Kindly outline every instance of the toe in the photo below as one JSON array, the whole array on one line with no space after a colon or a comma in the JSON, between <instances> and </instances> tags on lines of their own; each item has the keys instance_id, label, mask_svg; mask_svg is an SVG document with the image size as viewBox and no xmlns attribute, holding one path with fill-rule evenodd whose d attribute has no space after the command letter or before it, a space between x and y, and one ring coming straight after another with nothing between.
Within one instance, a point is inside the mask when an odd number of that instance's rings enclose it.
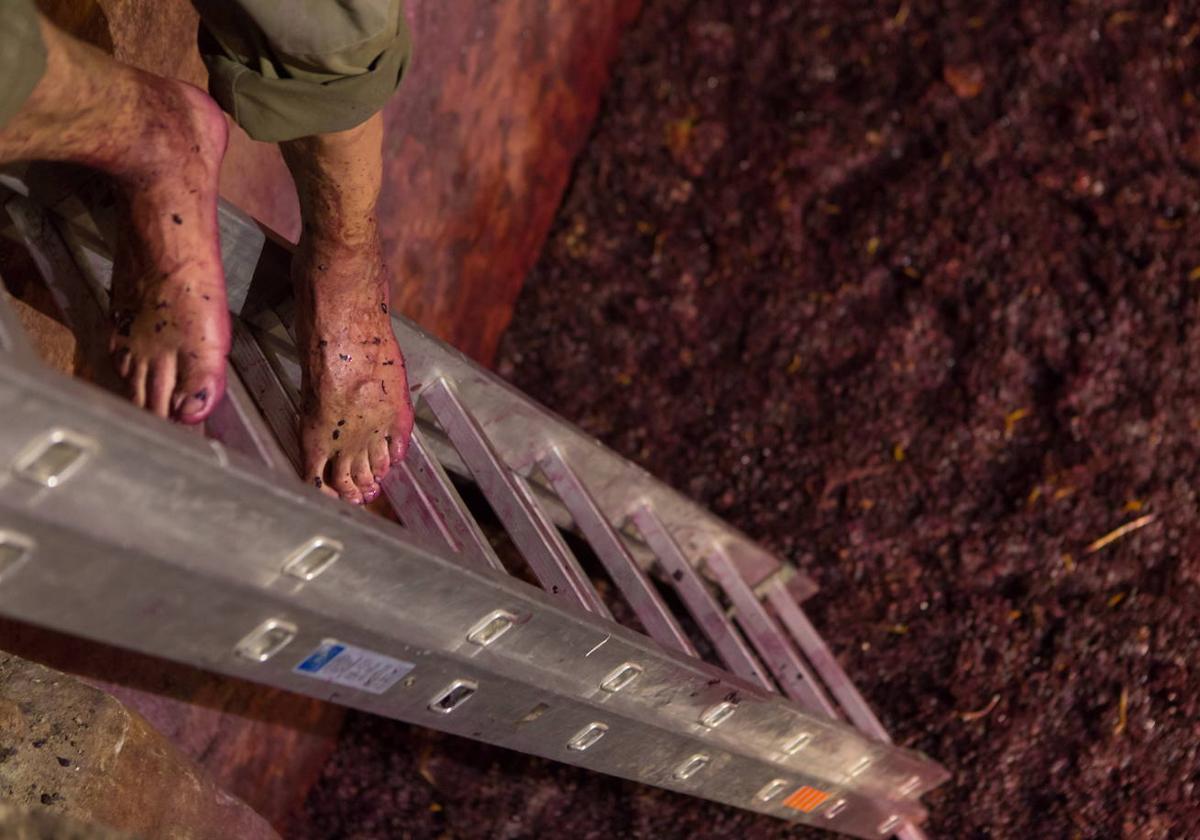
<instances>
[{"instance_id":1,"label":"toe","mask_svg":"<svg viewBox=\"0 0 1200 840\"><path fill-rule=\"evenodd\" d=\"M386 439L381 435L376 435L369 445L368 454L372 474L377 479L383 479L390 470L391 462Z\"/></svg>"},{"instance_id":2,"label":"toe","mask_svg":"<svg viewBox=\"0 0 1200 840\"><path fill-rule=\"evenodd\" d=\"M132 369L133 360L131 351L129 347L122 345L113 348L111 352L113 364L119 376L123 379L127 379Z\"/></svg>"},{"instance_id":3,"label":"toe","mask_svg":"<svg viewBox=\"0 0 1200 840\"><path fill-rule=\"evenodd\" d=\"M131 400L138 408L145 407L146 395L146 381L148 373L148 364L146 360L139 358L133 361L130 366L130 371L126 378L129 389Z\"/></svg>"},{"instance_id":4,"label":"toe","mask_svg":"<svg viewBox=\"0 0 1200 840\"><path fill-rule=\"evenodd\" d=\"M363 504L362 492L353 479L351 473L351 459L347 456L339 456L334 459L331 471L331 478L330 483L342 499L354 504Z\"/></svg>"},{"instance_id":5,"label":"toe","mask_svg":"<svg viewBox=\"0 0 1200 840\"><path fill-rule=\"evenodd\" d=\"M333 498L339 498L339 494L326 480L326 471L328 464L328 458L325 452L313 451L312 456L305 464L304 473L309 483L324 494Z\"/></svg>"},{"instance_id":6,"label":"toe","mask_svg":"<svg viewBox=\"0 0 1200 840\"><path fill-rule=\"evenodd\" d=\"M408 449L413 426L413 420L411 414L397 419L390 432L386 437L386 441L392 464L398 464L403 461Z\"/></svg>"},{"instance_id":7,"label":"toe","mask_svg":"<svg viewBox=\"0 0 1200 840\"><path fill-rule=\"evenodd\" d=\"M367 451L363 450L354 457L352 464L352 477L354 481L364 493L370 487L377 482L372 472Z\"/></svg>"},{"instance_id":8,"label":"toe","mask_svg":"<svg viewBox=\"0 0 1200 840\"><path fill-rule=\"evenodd\" d=\"M177 365L176 358L172 353L164 357L155 360L150 364L146 390L146 405L154 414L165 419L169 416L171 405L171 397L175 390Z\"/></svg>"},{"instance_id":9,"label":"toe","mask_svg":"<svg viewBox=\"0 0 1200 840\"><path fill-rule=\"evenodd\" d=\"M214 366L216 370L207 367L185 364L180 365L178 383L171 400L174 419L187 424L199 423L209 416L223 395L225 383L225 371L223 363Z\"/></svg>"}]
</instances>

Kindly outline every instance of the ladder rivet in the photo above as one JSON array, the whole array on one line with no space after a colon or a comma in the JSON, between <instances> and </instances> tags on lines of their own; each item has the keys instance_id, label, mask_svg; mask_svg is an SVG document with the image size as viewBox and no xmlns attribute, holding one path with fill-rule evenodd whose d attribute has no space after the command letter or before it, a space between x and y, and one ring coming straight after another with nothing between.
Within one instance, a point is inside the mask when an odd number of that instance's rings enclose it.
<instances>
[{"instance_id":1,"label":"ladder rivet","mask_svg":"<svg viewBox=\"0 0 1200 840\"><path fill-rule=\"evenodd\" d=\"M32 556L33 542L22 536L11 532L0 531L0 581L12 574Z\"/></svg>"},{"instance_id":2,"label":"ladder rivet","mask_svg":"<svg viewBox=\"0 0 1200 840\"><path fill-rule=\"evenodd\" d=\"M73 433L60 429L55 429L29 446L17 460L14 469L19 476L48 488L57 488L79 470L93 447Z\"/></svg>"},{"instance_id":3,"label":"ladder rivet","mask_svg":"<svg viewBox=\"0 0 1200 840\"><path fill-rule=\"evenodd\" d=\"M685 760L676 770L674 774L675 779L680 780L686 780L693 776L709 763L710 759L709 755L702 753L698 753Z\"/></svg>"},{"instance_id":4,"label":"ladder rivet","mask_svg":"<svg viewBox=\"0 0 1200 840\"><path fill-rule=\"evenodd\" d=\"M707 728L715 728L731 717L736 710L736 704L726 701L714 705L705 711L701 716L699 722Z\"/></svg>"},{"instance_id":5,"label":"ladder rivet","mask_svg":"<svg viewBox=\"0 0 1200 840\"><path fill-rule=\"evenodd\" d=\"M510 612L503 610L497 610L489 614L474 626L467 634L467 640L475 644L486 647L494 642L515 625L518 616Z\"/></svg>"},{"instance_id":6,"label":"ladder rivet","mask_svg":"<svg viewBox=\"0 0 1200 840\"><path fill-rule=\"evenodd\" d=\"M341 557L343 546L339 541L319 536L310 540L290 555L283 568L284 573L304 581L311 581L326 570Z\"/></svg>"},{"instance_id":7,"label":"ladder rivet","mask_svg":"<svg viewBox=\"0 0 1200 840\"><path fill-rule=\"evenodd\" d=\"M636 679L643 671L642 667L634 663L626 662L619 666L607 675L601 683L601 688L605 691L612 693L620 691Z\"/></svg>"},{"instance_id":8,"label":"ladder rivet","mask_svg":"<svg viewBox=\"0 0 1200 840\"><path fill-rule=\"evenodd\" d=\"M592 722L582 729L568 741L568 748L575 751L583 751L592 746L602 738L608 730L608 726L600 722Z\"/></svg>"},{"instance_id":9,"label":"ladder rivet","mask_svg":"<svg viewBox=\"0 0 1200 840\"><path fill-rule=\"evenodd\" d=\"M277 619L268 619L243 638L235 647L234 651L237 656L257 662L265 662L289 644L297 633L296 625Z\"/></svg>"}]
</instances>

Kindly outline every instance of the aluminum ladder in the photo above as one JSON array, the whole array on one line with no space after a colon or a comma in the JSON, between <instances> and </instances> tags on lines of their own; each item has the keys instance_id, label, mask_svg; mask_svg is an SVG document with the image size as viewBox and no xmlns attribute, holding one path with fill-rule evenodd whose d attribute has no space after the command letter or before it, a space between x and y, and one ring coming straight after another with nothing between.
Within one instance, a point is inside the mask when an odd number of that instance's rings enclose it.
<instances>
[{"instance_id":1,"label":"aluminum ladder","mask_svg":"<svg viewBox=\"0 0 1200 840\"><path fill-rule=\"evenodd\" d=\"M286 249L233 207L222 205L219 225L235 330L228 395L207 425L208 438L158 420L102 389L58 374L40 364L0 294L0 615L390 717L788 820L866 838L923 838L921 795L948 779L947 771L920 753L895 746L802 609L815 585L791 566L400 316L391 319L406 360L419 420L407 458L383 483L399 524L328 498L296 479L299 370L290 331ZM103 212L84 209L90 188L42 189L36 169L0 176L1 229L26 247L99 373L108 371L104 323L111 266ZM512 576L459 491L474 484L539 586ZM563 534L580 536L595 557L589 574ZM593 581L602 575L612 582L606 599Z\"/></svg>"}]
</instances>

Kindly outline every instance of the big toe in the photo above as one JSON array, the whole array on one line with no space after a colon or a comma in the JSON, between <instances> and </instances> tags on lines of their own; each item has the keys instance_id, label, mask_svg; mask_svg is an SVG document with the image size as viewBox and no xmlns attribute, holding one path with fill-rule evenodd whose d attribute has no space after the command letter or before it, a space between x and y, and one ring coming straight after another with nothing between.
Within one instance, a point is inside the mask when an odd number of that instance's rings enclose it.
<instances>
[{"instance_id":1,"label":"big toe","mask_svg":"<svg viewBox=\"0 0 1200 840\"><path fill-rule=\"evenodd\" d=\"M180 375L171 400L173 418L181 423L192 424L201 422L210 415L223 395L225 386L225 371L223 362L219 365L185 365Z\"/></svg>"}]
</instances>

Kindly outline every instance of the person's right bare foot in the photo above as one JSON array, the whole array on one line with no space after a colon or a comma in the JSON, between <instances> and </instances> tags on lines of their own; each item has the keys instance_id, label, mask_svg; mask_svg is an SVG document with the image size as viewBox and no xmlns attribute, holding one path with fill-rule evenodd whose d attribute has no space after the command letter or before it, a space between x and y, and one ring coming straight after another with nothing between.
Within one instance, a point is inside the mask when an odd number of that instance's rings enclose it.
<instances>
[{"instance_id":1,"label":"person's right bare foot","mask_svg":"<svg viewBox=\"0 0 1200 840\"><path fill-rule=\"evenodd\" d=\"M138 147L130 150L129 165L116 174L123 196L127 224L122 226L114 259L111 313L115 324L111 344L114 363L127 384L133 401L160 416L197 424L209 415L223 394L230 341L230 328L217 228L217 178L228 135L225 120L217 105L204 92L183 83L150 77L146 85L155 100L144 103L150 117Z\"/></svg>"}]
</instances>

